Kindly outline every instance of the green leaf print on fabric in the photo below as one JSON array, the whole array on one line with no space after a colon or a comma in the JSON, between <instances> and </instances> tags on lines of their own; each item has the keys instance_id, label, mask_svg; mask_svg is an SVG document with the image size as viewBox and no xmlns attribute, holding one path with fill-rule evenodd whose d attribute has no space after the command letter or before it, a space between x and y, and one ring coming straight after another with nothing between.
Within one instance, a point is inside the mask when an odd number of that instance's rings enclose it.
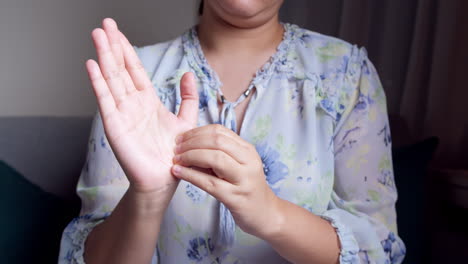
<instances>
[{"instance_id":1,"label":"green leaf print on fabric","mask_svg":"<svg viewBox=\"0 0 468 264\"><path fill-rule=\"evenodd\" d=\"M192 229L191 225L187 223L185 227L180 225L176 219L173 222L176 228L176 233L174 233L171 237L172 239L176 241L183 247L185 247L185 245L183 241L185 236L188 234L192 233Z\"/></svg>"},{"instance_id":2,"label":"green leaf print on fabric","mask_svg":"<svg viewBox=\"0 0 468 264\"><path fill-rule=\"evenodd\" d=\"M253 141L253 143L257 143L263 141L264 141L268 134L271 129L271 117L270 115L266 115L258 118L255 123L251 130L254 136L252 137Z\"/></svg>"},{"instance_id":3,"label":"green leaf print on fabric","mask_svg":"<svg viewBox=\"0 0 468 264\"><path fill-rule=\"evenodd\" d=\"M388 155L386 154L382 156L379 162L379 170L382 171L391 169L392 164L391 163Z\"/></svg>"},{"instance_id":4,"label":"green leaf print on fabric","mask_svg":"<svg viewBox=\"0 0 468 264\"><path fill-rule=\"evenodd\" d=\"M326 62L332 59L339 57L341 57L349 53L349 48L345 45L341 43L333 42L331 43L327 43L327 45L320 47L316 49L317 54L321 62Z\"/></svg>"},{"instance_id":5,"label":"green leaf print on fabric","mask_svg":"<svg viewBox=\"0 0 468 264\"><path fill-rule=\"evenodd\" d=\"M102 206L101 211L104 213L111 213L114 207L109 206L109 205L106 204Z\"/></svg>"},{"instance_id":6,"label":"green leaf print on fabric","mask_svg":"<svg viewBox=\"0 0 468 264\"><path fill-rule=\"evenodd\" d=\"M380 200L380 196L378 192L374 190L368 190L368 194L371 200L377 202Z\"/></svg>"},{"instance_id":7,"label":"green leaf print on fabric","mask_svg":"<svg viewBox=\"0 0 468 264\"><path fill-rule=\"evenodd\" d=\"M182 69L177 69L171 77L167 78L166 83L166 85L175 85L179 84L182 77L187 71Z\"/></svg>"},{"instance_id":8,"label":"green leaf print on fabric","mask_svg":"<svg viewBox=\"0 0 468 264\"><path fill-rule=\"evenodd\" d=\"M382 184L391 188L395 188L393 177L393 169L390 157L389 157L388 153L385 153L381 158L379 164L379 170L380 174L378 178L378 182Z\"/></svg>"},{"instance_id":9,"label":"green leaf print on fabric","mask_svg":"<svg viewBox=\"0 0 468 264\"><path fill-rule=\"evenodd\" d=\"M80 194L84 196L90 201L94 201L96 199L99 189L99 187L97 186L95 187L88 187L85 192L83 192Z\"/></svg>"},{"instance_id":10,"label":"green leaf print on fabric","mask_svg":"<svg viewBox=\"0 0 468 264\"><path fill-rule=\"evenodd\" d=\"M386 113L387 109L386 101L386 97L382 86L380 82L377 82L377 88L373 90L373 92L371 96L376 103L381 112Z\"/></svg>"},{"instance_id":11,"label":"green leaf print on fabric","mask_svg":"<svg viewBox=\"0 0 468 264\"><path fill-rule=\"evenodd\" d=\"M286 145L284 142L284 137L282 134L278 134L277 139L276 148L279 153L280 151L281 156L288 161L292 161L295 159L297 151L297 148L295 144Z\"/></svg>"}]
</instances>

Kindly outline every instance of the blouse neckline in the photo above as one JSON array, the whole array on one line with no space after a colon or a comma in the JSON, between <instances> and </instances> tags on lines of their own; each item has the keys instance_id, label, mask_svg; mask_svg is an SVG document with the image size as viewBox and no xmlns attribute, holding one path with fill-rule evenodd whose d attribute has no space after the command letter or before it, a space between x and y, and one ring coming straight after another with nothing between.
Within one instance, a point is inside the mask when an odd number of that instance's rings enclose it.
<instances>
[{"instance_id":1,"label":"blouse neckline","mask_svg":"<svg viewBox=\"0 0 468 264\"><path fill-rule=\"evenodd\" d=\"M207 60L201 46L198 36L196 25L195 25L182 36L184 52L188 55L189 63L194 70L197 77L208 84L210 88L222 95L221 88L222 84L216 72L212 69ZM299 27L292 24L280 22L284 29L282 40L277 47L275 52L256 72L247 89L249 92L254 86L258 90L262 89L262 85L258 85L263 81L270 78L274 71L283 69L289 65L287 53L292 45ZM241 95L235 103L237 103L243 99Z\"/></svg>"}]
</instances>

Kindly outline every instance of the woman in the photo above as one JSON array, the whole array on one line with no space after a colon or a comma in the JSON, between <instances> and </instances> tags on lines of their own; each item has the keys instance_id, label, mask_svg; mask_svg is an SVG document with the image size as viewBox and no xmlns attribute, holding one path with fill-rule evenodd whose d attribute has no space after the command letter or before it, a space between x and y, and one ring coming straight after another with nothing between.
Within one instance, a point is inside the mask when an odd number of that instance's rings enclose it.
<instances>
[{"instance_id":1,"label":"woman","mask_svg":"<svg viewBox=\"0 0 468 264\"><path fill-rule=\"evenodd\" d=\"M90 59L86 65L99 106L91 134L88 157L76 190L82 201L81 216L72 221L64 231L59 262L67 263L248 263L400 263L406 249L396 233L395 201L397 196L393 178L389 130L383 89L365 51L340 40L279 22L278 15L282 0L253 1L205 0L199 25L174 40L134 50L112 19L103 20L103 29L95 29L92 34L100 64Z\"/></svg>"}]
</instances>

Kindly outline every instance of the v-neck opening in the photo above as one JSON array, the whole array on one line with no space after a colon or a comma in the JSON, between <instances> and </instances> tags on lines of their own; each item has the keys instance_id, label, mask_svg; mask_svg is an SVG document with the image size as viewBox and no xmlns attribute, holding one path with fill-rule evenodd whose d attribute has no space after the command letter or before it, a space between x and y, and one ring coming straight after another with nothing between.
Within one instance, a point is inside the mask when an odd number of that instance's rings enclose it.
<instances>
[{"instance_id":1,"label":"v-neck opening","mask_svg":"<svg viewBox=\"0 0 468 264\"><path fill-rule=\"evenodd\" d=\"M242 94L233 102L226 101L221 107L218 104L218 96L223 94L221 90L222 84L218 75L209 64L201 47L197 32L195 25L182 36L182 45L189 64L199 80L203 83L204 89L208 89L212 91L205 90L207 93L216 97L209 105L215 104L217 117L215 122L223 125L229 128L241 136L247 128L250 117L251 119L253 108L256 103L256 99L263 94L263 90L267 87L266 82L273 76L276 71L284 71L290 63L288 53L294 43L298 29L297 25L279 22L284 27L283 38L276 48L276 50L270 57L256 72L249 84L248 88L251 92L255 86L254 92L246 107L241 123L239 131L237 131L237 120L234 107L247 98Z\"/></svg>"},{"instance_id":2,"label":"v-neck opening","mask_svg":"<svg viewBox=\"0 0 468 264\"><path fill-rule=\"evenodd\" d=\"M293 38L293 24L279 22L284 28L282 40L276 48L276 50L262 66L258 69L249 83L247 90L251 90L255 86L272 75L276 65L285 57ZM215 90L219 95L223 94L221 89L222 83L216 71L209 65L200 43L196 25L190 29L188 33L191 44L190 47L185 46L190 52L193 58L200 68L200 77L209 84L210 88ZM228 103L237 105L246 98L242 93L235 101L225 101Z\"/></svg>"}]
</instances>

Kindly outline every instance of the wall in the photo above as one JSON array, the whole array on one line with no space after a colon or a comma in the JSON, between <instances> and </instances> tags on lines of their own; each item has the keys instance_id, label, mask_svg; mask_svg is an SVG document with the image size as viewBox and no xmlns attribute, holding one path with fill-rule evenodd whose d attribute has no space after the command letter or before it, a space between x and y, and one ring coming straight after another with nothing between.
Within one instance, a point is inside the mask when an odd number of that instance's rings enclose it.
<instances>
[{"instance_id":1,"label":"wall","mask_svg":"<svg viewBox=\"0 0 468 264\"><path fill-rule=\"evenodd\" d=\"M195 23L198 1L176 0L167 1L149 0L82 0L78 1L64 0L0 0L0 116L86 116L95 113L96 104L84 65L87 58L96 58L90 35L92 29L99 26L103 18L112 17L116 20L133 45L142 46L173 38L181 33Z\"/></svg>"}]
</instances>

